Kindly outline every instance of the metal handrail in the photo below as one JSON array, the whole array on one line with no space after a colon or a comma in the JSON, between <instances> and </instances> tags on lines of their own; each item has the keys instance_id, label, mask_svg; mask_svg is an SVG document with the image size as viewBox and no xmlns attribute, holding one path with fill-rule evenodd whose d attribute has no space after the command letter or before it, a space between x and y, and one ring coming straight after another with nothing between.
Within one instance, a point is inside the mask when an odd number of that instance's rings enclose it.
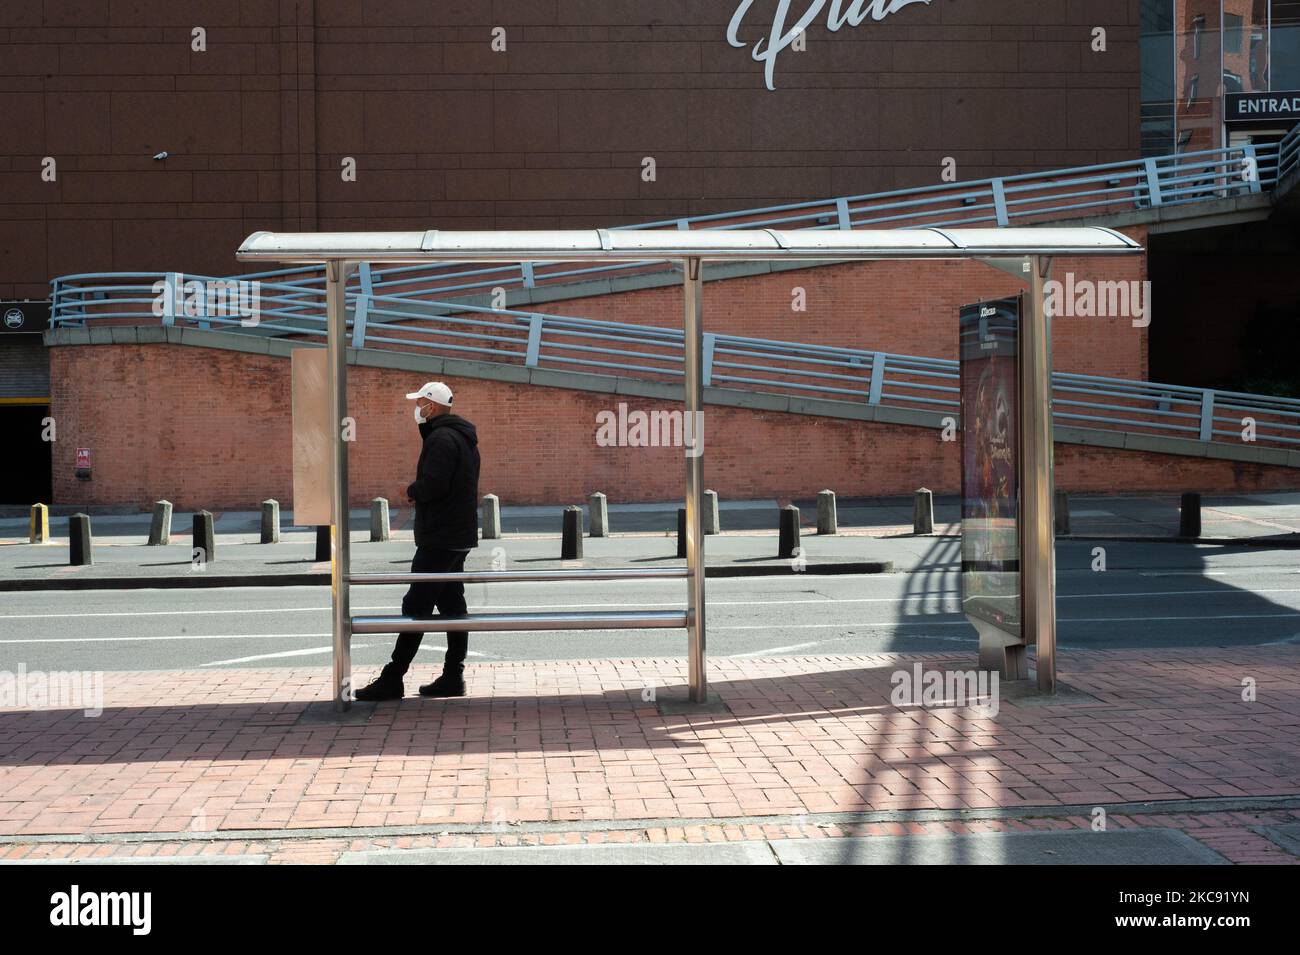
<instances>
[{"instance_id":1,"label":"metal handrail","mask_svg":"<svg viewBox=\"0 0 1300 955\"><path fill-rule=\"evenodd\" d=\"M348 583L356 585L397 585L413 583L444 583L451 582L474 583L505 582L526 582L560 580L630 580L653 579L684 579L691 575L686 567L653 569L623 568L522 571L476 571L466 572L353 574L348 577Z\"/></svg>"},{"instance_id":2,"label":"metal handrail","mask_svg":"<svg viewBox=\"0 0 1300 955\"><path fill-rule=\"evenodd\" d=\"M520 311L467 307L462 315L421 315L419 302L376 295L350 294L354 318L348 322L354 346L436 350L443 354L472 356L485 361L564 370L618 371L677 380L682 376L683 340L681 330ZM947 412L959 412L958 361L852 348L709 333L704 372L706 384ZM1300 446L1300 400L1057 371L1053 374L1054 414L1058 422L1095 428L1213 440L1238 434L1223 425L1242 425L1241 416L1256 417L1256 440L1264 445ZM292 325L262 323L259 327L305 338L324 337L324 319L305 313ZM173 320L247 332L239 320L220 316ZM368 316L395 316L412 325L370 321ZM355 317L364 298L366 317L359 328Z\"/></svg>"},{"instance_id":3,"label":"metal handrail","mask_svg":"<svg viewBox=\"0 0 1300 955\"><path fill-rule=\"evenodd\" d=\"M470 614L435 618L420 618L408 616L373 616L351 617L351 634L379 634L409 632L454 631L475 632L494 631L607 630L686 628L688 621L686 611L588 611L580 613L564 612L533 612Z\"/></svg>"},{"instance_id":4,"label":"metal handrail","mask_svg":"<svg viewBox=\"0 0 1300 955\"><path fill-rule=\"evenodd\" d=\"M554 263L448 270L421 265L374 270L363 264L347 294L353 347L425 349L487 361L557 369L617 371L674 379L682 377L683 336L679 330L445 301L444 296L495 285L531 285L599 272L656 265L648 262L575 269ZM916 227L988 221L1003 225L1016 218L1059 215L1063 211L1119 205L1139 208L1217 199L1274 185L1300 166L1299 125L1278 143L1266 146L1240 146L1055 171L652 222L624 228L745 228L798 225L819 230L911 221ZM715 334L707 335L704 384L737 386L791 394L942 411L959 410L956 361L843 347ZM1056 419L1089 427L1197 437L1205 441L1239 434L1220 426L1255 416L1258 442L1300 446L1300 400L1177 385L1057 372L1052 376ZM180 280L174 273L88 273L55 278L51 322L55 328L96 324L189 323L247 333L319 338L325 334L323 273L308 266L221 278L185 275L201 282L256 281L261 300L255 325L224 315L206 313L206 302L196 313L154 315L156 283ZM1244 175L1246 160L1254 161L1258 176ZM931 222L956 210L964 219Z\"/></svg>"},{"instance_id":5,"label":"metal handrail","mask_svg":"<svg viewBox=\"0 0 1300 955\"><path fill-rule=\"evenodd\" d=\"M1004 226L1015 220L1048 220L1068 213L1139 210L1258 193L1277 184L1300 165L1300 129L1297 125L1279 143L1233 146L1140 159L811 201L618 226L621 230L773 228L849 229L871 226L914 228L988 224ZM416 286L394 296L453 296L498 287L525 287L612 272L630 272L663 263L647 262L577 267L556 262L488 266L451 263L387 268L357 276L352 285L369 294L384 294L384 288ZM282 284L290 276L302 294L323 296L324 274L317 266L246 273L232 278ZM67 276L54 279L54 315L62 316L64 286L88 278L148 278L149 272Z\"/></svg>"}]
</instances>

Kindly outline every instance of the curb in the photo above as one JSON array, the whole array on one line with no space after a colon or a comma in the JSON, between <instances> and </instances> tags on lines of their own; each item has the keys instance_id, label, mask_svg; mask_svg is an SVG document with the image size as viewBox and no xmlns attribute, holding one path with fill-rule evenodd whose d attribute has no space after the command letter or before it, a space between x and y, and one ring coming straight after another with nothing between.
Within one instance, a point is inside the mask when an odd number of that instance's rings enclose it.
<instances>
[{"instance_id":1,"label":"curb","mask_svg":"<svg viewBox=\"0 0 1300 955\"><path fill-rule=\"evenodd\" d=\"M237 587L330 586L330 575L326 573L294 574L194 575L162 577L121 577L0 580L0 592L82 591L91 590L186 589ZM893 561L862 561L853 562L817 564L810 563L799 573L808 576L894 573ZM725 565L706 568L706 578L731 578L788 575L794 573L787 563L746 566Z\"/></svg>"},{"instance_id":2,"label":"curb","mask_svg":"<svg viewBox=\"0 0 1300 955\"><path fill-rule=\"evenodd\" d=\"M1283 539L1255 538L1200 537L1194 538L1171 536L1104 536L1082 535L1058 535L1055 539L1059 541L1090 542L1108 542L1172 544L1180 544L1223 547L1232 546L1274 549L1300 549L1300 537L1286 535Z\"/></svg>"}]
</instances>

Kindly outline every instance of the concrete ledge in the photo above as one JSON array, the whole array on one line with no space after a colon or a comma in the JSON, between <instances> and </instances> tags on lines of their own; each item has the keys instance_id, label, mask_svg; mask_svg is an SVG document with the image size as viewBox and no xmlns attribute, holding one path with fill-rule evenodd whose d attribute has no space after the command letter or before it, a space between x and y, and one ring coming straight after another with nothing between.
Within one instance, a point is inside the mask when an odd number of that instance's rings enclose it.
<instances>
[{"instance_id":1,"label":"concrete ledge","mask_svg":"<svg viewBox=\"0 0 1300 955\"><path fill-rule=\"evenodd\" d=\"M1282 448L1262 447L1258 445L1242 443L1240 447L1224 443L1208 443L1206 454L1208 458L1223 460L1252 461L1262 464L1287 467L1292 452Z\"/></svg>"},{"instance_id":2,"label":"concrete ledge","mask_svg":"<svg viewBox=\"0 0 1300 955\"><path fill-rule=\"evenodd\" d=\"M563 388L574 390L593 391L611 394L617 394L619 377L608 375L571 372L537 368L530 368L527 383L537 386Z\"/></svg>"},{"instance_id":3,"label":"concrete ledge","mask_svg":"<svg viewBox=\"0 0 1300 955\"><path fill-rule=\"evenodd\" d=\"M1121 449L1125 447L1126 434L1122 432L1111 432L1072 426L1061 426L1054 429L1055 441L1075 444L1116 449Z\"/></svg>"},{"instance_id":4,"label":"concrete ledge","mask_svg":"<svg viewBox=\"0 0 1300 955\"><path fill-rule=\"evenodd\" d=\"M1203 458L1207 455L1206 444L1198 440L1133 433L1125 433L1124 449L1128 450L1170 454L1182 456Z\"/></svg>"},{"instance_id":5,"label":"concrete ledge","mask_svg":"<svg viewBox=\"0 0 1300 955\"><path fill-rule=\"evenodd\" d=\"M1265 220L1273 214L1273 198L1271 193L1261 193L1198 201L1124 212L1054 220L1049 224L1056 227L1098 225L1119 229L1129 226L1145 226L1151 235L1223 226L1239 223Z\"/></svg>"},{"instance_id":6,"label":"concrete ledge","mask_svg":"<svg viewBox=\"0 0 1300 955\"><path fill-rule=\"evenodd\" d=\"M496 364L482 361L449 357L444 359L437 359L446 375L496 380L523 384L528 383L533 370L522 365Z\"/></svg>"},{"instance_id":7,"label":"concrete ledge","mask_svg":"<svg viewBox=\"0 0 1300 955\"><path fill-rule=\"evenodd\" d=\"M615 394L620 396L639 397L662 401L675 401L680 402L684 400L684 387L682 383L657 381L641 379L616 378Z\"/></svg>"},{"instance_id":8,"label":"concrete ledge","mask_svg":"<svg viewBox=\"0 0 1300 955\"><path fill-rule=\"evenodd\" d=\"M175 329L179 336L181 344L196 347L206 347L246 353L267 355L271 354L271 340L263 337L240 334L235 332L215 331L189 327L180 327Z\"/></svg>"},{"instance_id":9,"label":"concrete ledge","mask_svg":"<svg viewBox=\"0 0 1300 955\"><path fill-rule=\"evenodd\" d=\"M383 369L405 371L421 371L434 375L442 375L444 362L440 357L419 355L382 349L363 349L359 354L355 363L356 367L369 367Z\"/></svg>"}]
</instances>

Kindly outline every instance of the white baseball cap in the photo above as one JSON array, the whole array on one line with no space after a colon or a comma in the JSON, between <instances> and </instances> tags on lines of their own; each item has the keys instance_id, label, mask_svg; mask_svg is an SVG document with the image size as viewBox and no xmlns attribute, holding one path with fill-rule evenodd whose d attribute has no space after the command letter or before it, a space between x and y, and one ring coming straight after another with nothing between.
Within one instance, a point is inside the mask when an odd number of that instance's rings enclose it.
<instances>
[{"instance_id":1,"label":"white baseball cap","mask_svg":"<svg viewBox=\"0 0 1300 955\"><path fill-rule=\"evenodd\" d=\"M407 398L413 400L421 398L426 398L440 405L451 407L453 399L452 392L448 386L440 382L427 382L418 391L406 394Z\"/></svg>"}]
</instances>

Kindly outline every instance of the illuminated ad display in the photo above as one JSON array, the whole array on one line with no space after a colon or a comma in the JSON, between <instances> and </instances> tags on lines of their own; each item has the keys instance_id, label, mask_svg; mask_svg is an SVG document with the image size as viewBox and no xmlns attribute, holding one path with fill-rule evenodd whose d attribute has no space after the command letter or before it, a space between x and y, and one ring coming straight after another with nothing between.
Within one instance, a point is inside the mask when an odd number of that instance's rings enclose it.
<instances>
[{"instance_id":1,"label":"illuminated ad display","mask_svg":"<svg viewBox=\"0 0 1300 955\"><path fill-rule=\"evenodd\" d=\"M963 613L994 625L1018 637L1020 633L1020 546L1018 533L1019 501L1019 338L1021 296L964 306L960 311L960 360L962 491L961 579Z\"/></svg>"}]
</instances>

